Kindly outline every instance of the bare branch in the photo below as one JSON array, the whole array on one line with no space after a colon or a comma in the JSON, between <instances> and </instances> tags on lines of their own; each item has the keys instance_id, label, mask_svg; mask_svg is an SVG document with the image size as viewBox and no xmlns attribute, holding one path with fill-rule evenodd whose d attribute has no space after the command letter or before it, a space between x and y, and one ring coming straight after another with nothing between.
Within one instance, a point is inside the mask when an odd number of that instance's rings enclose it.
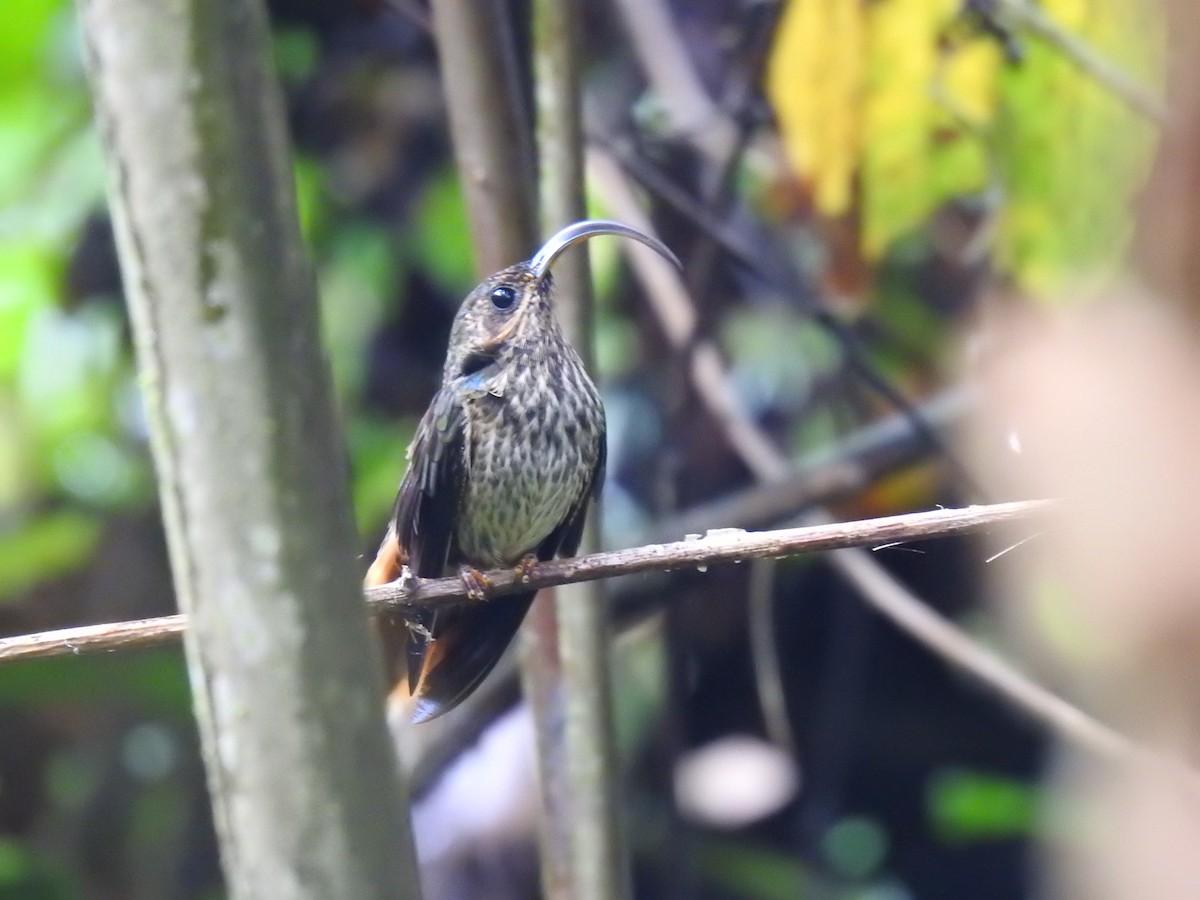
<instances>
[{"instance_id":1,"label":"bare branch","mask_svg":"<svg viewBox=\"0 0 1200 900\"><path fill-rule=\"evenodd\" d=\"M1126 761L1156 756L1035 683L924 604L863 550L861 541L832 553L830 563L858 589L867 601L886 615L895 625L930 650L970 672L1049 728L1106 758ZM691 376L698 394L735 449L760 482L772 488L795 471L792 462L771 441L756 422L742 414L737 404L730 401L731 387L726 369L711 343L691 341L697 314L679 276L674 272L631 247L629 257L651 296L652 306L668 339L679 349L691 346ZM612 156L596 148L589 157L607 201L624 217L637 218L640 214L627 177ZM1200 775L1178 763L1165 761L1183 772L1185 782L1200 791ZM807 521L821 521L821 513L809 517ZM874 545L893 543L885 538Z\"/></svg>"},{"instance_id":2,"label":"bare branch","mask_svg":"<svg viewBox=\"0 0 1200 900\"><path fill-rule=\"evenodd\" d=\"M608 536L611 549L672 541L680 535L704 531L713 523L749 529L762 529L802 523L786 521L807 508L854 494L881 477L927 457L930 449L914 430L910 416L896 414L858 429L837 443L800 459L787 479L774 485L758 484L707 503L687 509L665 520L654 522L639 533L625 532ZM467 701L473 708L472 714L446 718L406 734L404 761L411 766L410 787L417 796L455 756L478 739L481 729L494 717L490 714L508 705L516 693L514 660L510 657ZM974 404L973 390L959 385L931 398L919 407L919 416L940 432L944 432ZM669 580L668 572L610 580L605 589L615 599L626 593L654 594L650 579ZM528 702L530 694L526 681L525 696Z\"/></svg>"},{"instance_id":3,"label":"bare branch","mask_svg":"<svg viewBox=\"0 0 1200 900\"><path fill-rule=\"evenodd\" d=\"M1052 500L1030 500L953 509L942 509L864 520L755 532L738 529L715 529L693 539L598 553L572 559L538 563L528 580L522 581L516 570L500 569L486 574L492 585L489 596L637 573L706 566L762 558L777 558L826 550L862 547L971 533L1044 514L1054 505ZM368 602L376 610L402 611L407 606L443 606L467 602L461 578L401 580L366 591Z\"/></svg>"},{"instance_id":4,"label":"bare branch","mask_svg":"<svg viewBox=\"0 0 1200 900\"><path fill-rule=\"evenodd\" d=\"M519 583L515 571L504 569L486 573L492 584L491 595L630 574L687 568L832 550L839 567L870 605L919 642L1006 697L1014 706L1054 732L1102 758L1119 763L1149 759L1171 768L1190 788L1200 792L1200 774L1176 761L1166 760L1039 685L932 610L876 567L861 565L865 552L847 549L981 532L1012 522L1042 520L1056 508L1052 501L1037 500L914 513L856 522L823 524L761 532L717 528L702 538L599 553L574 559L540 563L528 583ZM157 646L178 640L186 629L186 616L173 616L67 629L0 639L0 664L48 657ZM367 611L373 614L415 606L481 602L466 599L461 578L423 579L410 578L366 591Z\"/></svg>"},{"instance_id":5,"label":"bare branch","mask_svg":"<svg viewBox=\"0 0 1200 900\"><path fill-rule=\"evenodd\" d=\"M653 523L642 541L632 540L628 544L666 541L676 534L701 531L714 522L745 528L765 528L787 523L800 512L815 505L833 502L863 490L879 478L929 457L929 447L913 426L911 415L897 413L854 431L839 442L798 459L787 478L778 482L762 482L681 511L665 521ZM946 433L974 404L973 392L967 387L951 388L916 407L918 416L940 434Z\"/></svg>"},{"instance_id":6,"label":"bare branch","mask_svg":"<svg viewBox=\"0 0 1200 900\"><path fill-rule=\"evenodd\" d=\"M775 560L756 560L751 564L748 594L748 639L756 690L765 730L771 741L794 755L799 751L794 732L789 719L781 655L774 625L775 599L774 583L776 564Z\"/></svg>"},{"instance_id":7,"label":"bare branch","mask_svg":"<svg viewBox=\"0 0 1200 900\"><path fill-rule=\"evenodd\" d=\"M517 63L511 30L503 19L501 4L476 0L434 0L430 5L455 156L467 205L477 272L483 276L513 263L528 254L535 241L532 149L529 139L527 111L520 109Z\"/></svg>"},{"instance_id":8,"label":"bare branch","mask_svg":"<svg viewBox=\"0 0 1200 900\"><path fill-rule=\"evenodd\" d=\"M953 509L942 509L867 520L756 532L717 528L701 538L598 553L572 559L539 563L528 581L521 581L515 570L501 569L487 573L490 596L638 573L696 567L761 558L776 558L827 550L942 537L978 532L1010 522L1043 517L1053 506L1053 501L1035 500ZM186 618L179 615L112 624L80 627L0 639L0 664L22 660L160 645L178 638L186 628ZM437 607L476 602L466 597L462 580L454 576L437 579L405 578L364 592L369 613L398 612L413 606Z\"/></svg>"},{"instance_id":9,"label":"bare branch","mask_svg":"<svg viewBox=\"0 0 1200 900\"><path fill-rule=\"evenodd\" d=\"M167 616L60 629L0 639L0 663L152 647L174 643L180 640L187 627L187 617L181 613Z\"/></svg>"},{"instance_id":10,"label":"bare branch","mask_svg":"<svg viewBox=\"0 0 1200 900\"><path fill-rule=\"evenodd\" d=\"M677 132L684 134L703 152L715 161L725 159L737 138L737 127L708 94L672 21L670 8L663 0L619 0L617 5L624 20L631 45L648 82L659 98L662 109Z\"/></svg>"}]
</instances>

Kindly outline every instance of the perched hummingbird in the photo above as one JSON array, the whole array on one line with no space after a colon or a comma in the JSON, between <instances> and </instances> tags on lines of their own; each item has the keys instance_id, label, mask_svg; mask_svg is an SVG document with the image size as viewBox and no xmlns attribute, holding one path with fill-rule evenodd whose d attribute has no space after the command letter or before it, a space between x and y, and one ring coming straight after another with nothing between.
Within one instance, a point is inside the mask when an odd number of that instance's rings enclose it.
<instances>
[{"instance_id":1,"label":"perched hummingbird","mask_svg":"<svg viewBox=\"0 0 1200 900\"><path fill-rule=\"evenodd\" d=\"M571 246L602 233L623 236L644 243L678 265L676 257L658 240L617 222L590 220L571 224L552 236L530 260L511 266L486 279L467 296L453 323L441 386L418 425L386 535L364 582L371 587L398 579L405 564L420 578L459 573L472 596L482 599L487 583L478 570L511 565L525 571L537 562L576 553L591 498L600 492L605 472L605 417L601 398L575 349L564 337L551 307L553 289L549 269L556 258ZM453 708L478 686L509 645L536 593L529 591L427 613L422 620L382 622L384 638L403 645L401 672L413 722L427 721Z\"/></svg>"}]
</instances>

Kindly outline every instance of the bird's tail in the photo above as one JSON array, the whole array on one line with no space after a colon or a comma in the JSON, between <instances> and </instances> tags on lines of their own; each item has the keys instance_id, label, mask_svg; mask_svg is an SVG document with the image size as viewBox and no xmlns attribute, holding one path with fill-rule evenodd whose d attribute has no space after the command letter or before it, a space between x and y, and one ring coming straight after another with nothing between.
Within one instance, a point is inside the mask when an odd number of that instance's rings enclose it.
<instances>
[{"instance_id":1,"label":"bird's tail","mask_svg":"<svg viewBox=\"0 0 1200 900\"><path fill-rule=\"evenodd\" d=\"M537 592L531 592L494 598L439 611L429 629L432 639L409 628L407 638L408 671L392 694L393 702L407 694L411 718L414 723L426 722L451 710L473 692L495 666L513 639Z\"/></svg>"},{"instance_id":2,"label":"bird's tail","mask_svg":"<svg viewBox=\"0 0 1200 900\"><path fill-rule=\"evenodd\" d=\"M424 722L442 715L462 702L483 680L494 667L514 637L536 594L532 591L468 603L438 611L418 627L400 615L382 615L377 620L377 628L382 639L388 671L395 685L389 699L391 703L404 705L414 723ZM404 557L390 529L365 579L366 587L389 583L400 576Z\"/></svg>"}]
</instances>

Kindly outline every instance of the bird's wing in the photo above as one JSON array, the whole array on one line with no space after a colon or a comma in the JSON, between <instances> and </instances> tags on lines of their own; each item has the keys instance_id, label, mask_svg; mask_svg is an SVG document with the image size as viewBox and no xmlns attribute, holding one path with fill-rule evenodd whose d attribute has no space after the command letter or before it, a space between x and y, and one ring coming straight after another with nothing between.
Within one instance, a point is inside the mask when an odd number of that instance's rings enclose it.
<instances>
[{"instance_id":1,"label":"bird's wing","mask_svg":"<svg viewBox=\"0 0 1200 900\"><path fill-rule=\"evenodd\" d=\"M445 574L468 470L466 455L466 418L457 393L451 388L442 388L434 398L419 424L409 452L409 466L400 486L392 519L399 545L406 551L410 568L419 577L439 577Z\"/></svg>"},{"instance_id":2,"label":"bird's wing","mask_svg":"<svg viewBox=\"0 0 1200 900\"><path fill-rule=\"evenodd\" d=\"M454 538L455 524L466 479L466 422L460 402L452 388L443 388L434 398L419 424L409 451L409 466L401 482L388 530L365 580L367 587L389 582L400 576L402 566L407 564L415 575L422 577L441 577L445 572ZM391 669L396 667L398 649L403 648L404 668L410 685L418 682L435 626L433 613L423 618L381 618L380 627Z\"/></svg>"}]
</instances>

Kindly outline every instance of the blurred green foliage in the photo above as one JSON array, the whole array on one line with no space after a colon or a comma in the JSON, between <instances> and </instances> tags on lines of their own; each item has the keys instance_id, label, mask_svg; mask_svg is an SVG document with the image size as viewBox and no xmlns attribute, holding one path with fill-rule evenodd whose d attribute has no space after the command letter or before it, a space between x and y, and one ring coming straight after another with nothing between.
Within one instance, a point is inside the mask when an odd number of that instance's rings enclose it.
<instances>
[{"instance_id":1,"label":"blurred green foliage","mask_svg":"<svg viewBox=\"0 0 1200 900\"><path fill-rule=\"evenodd\" d=\"M131 439L123 405L134 395L132 365L123 344L121 315L112 301L73 311L63 308L68 255L87 215L103 202L103 165L90 117L69 4L54 0L20 0L6 7L6 26L0 38L0 185L0 600L86 564L100 535L99 510L149 501L149 480L139 439Z\"/></svg>"},{"instance_id":2,"label":"blurred green foliage","mask_svg":"<svg viewBox=\"0 0 1200 900\"><path fill-rule=\"evenodd\" d=\"M1037 788L1029 783L995 774L952 768L936 773L928 785L927 796L928 813L934 831L942 840L953 843L993 840L1028 836L1035 827L1039 806Z\"/></svg>"},{"instance_id":3,"label":"blurred green foliage","mask_svg":"<svg viewBox=\"0 0 1200 900\"><path fill-rule=\"evenodd\" d=\"M810 896L812 879L806 866L789 855L762 849L746 843L711 841L702 846L700 854L702 872L712 883L735 891L737 895L758 900L790 900Z\"/></svg>"},{"instance_id":4,"label":"blurred green foliage","mask_svg":"<svg viewBox=\"0 0 1200 900\"><path fill-rule=\"evenodd\" d=\"M73 886L66 873L49 868L43 859L36 855L26 846L16 841L0 838L0 900L60 900L77 895L78 888Z\"/></svg>"}]
</instances>

